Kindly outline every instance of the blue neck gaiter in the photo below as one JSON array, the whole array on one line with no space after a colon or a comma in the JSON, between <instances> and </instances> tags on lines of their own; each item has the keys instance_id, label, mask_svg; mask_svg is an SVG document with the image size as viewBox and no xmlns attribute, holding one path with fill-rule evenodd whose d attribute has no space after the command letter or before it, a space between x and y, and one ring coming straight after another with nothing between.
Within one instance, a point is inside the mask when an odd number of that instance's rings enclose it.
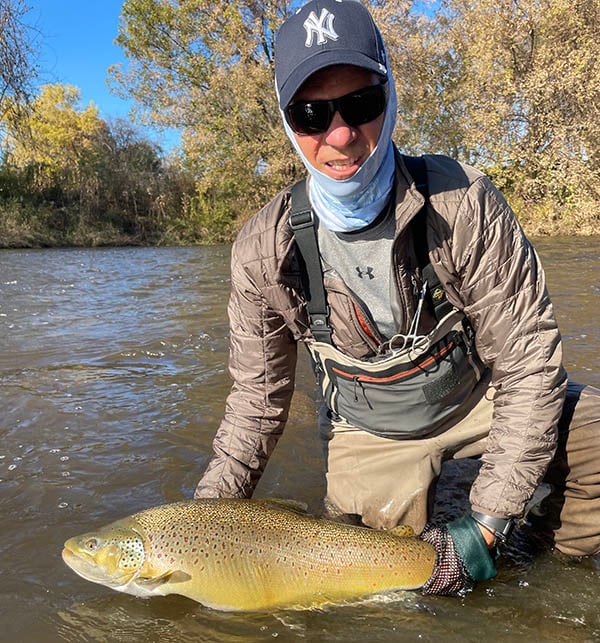
<instances>
[{"instance_id":1,"label":"blue neck gaiter","mask_svg":"<svg viewBox=\"0 0 600 643\"><path fill-rule=\"evenodd\" d=\"M381 133L375 149L354 175L344 180L336 180L315 169L308 161L298 146L293 132L283 117L283 122L287 134L311 176L309 184L309 199L316 214L325 227L335 232L347 232L364 227L373 221L386 205L393 187L395 171L394 147L392 137L397 115L397 99L394 81L390 70L388 70L388 99Z\"/></svg>"}]
</instances>

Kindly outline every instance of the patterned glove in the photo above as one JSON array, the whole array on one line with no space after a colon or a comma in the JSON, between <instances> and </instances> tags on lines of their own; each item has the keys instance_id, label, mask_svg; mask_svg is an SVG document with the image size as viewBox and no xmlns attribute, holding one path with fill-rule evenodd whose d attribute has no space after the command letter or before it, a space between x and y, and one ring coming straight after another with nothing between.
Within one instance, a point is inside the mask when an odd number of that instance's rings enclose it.
<instances>
[{"instance_id":1,"label":"patterned glove","mask_svg":"<svg viewBox=\"0 0 600 643\"><path fill-rule=\"evenodd\" d=\"M443 526L436 527L430 524L426 525L420 537L435 547L437 558L432 575L422 589L423 594L433 594L455 596L462 596L473 589L477 581L493 578L496 574L494 562L476 522L469 516L464 516Z\"/></svg>"}]
</instances>

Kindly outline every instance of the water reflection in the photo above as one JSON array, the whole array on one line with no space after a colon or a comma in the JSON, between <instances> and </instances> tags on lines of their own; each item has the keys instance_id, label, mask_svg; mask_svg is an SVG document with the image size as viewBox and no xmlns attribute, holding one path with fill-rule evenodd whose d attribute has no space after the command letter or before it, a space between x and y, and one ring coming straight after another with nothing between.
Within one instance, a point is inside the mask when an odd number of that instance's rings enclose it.
<instances>
[{"instance_id":1,"label":"water reflection","mask_svg":"<svg viewBox=\"0 0 600 643\"><path fill-rule=\"evenodd\" d=\"M213 612L178 596L142 601L81 580L63 565L59 554L65 538L149 506L189 497L210 455L210 445L221 416L229 383L226 371L228 270L229 247L210 248L7 251L0 253L0 378L3 414L0 423L0 488L2 580L0 587L0 622L5 640L66 641L243 641L292 640L363 641L514 640L521 637L541 641L588 641L600 638L598 571L590 565L566 565L545 554L540 556L524 531L514 541L497 578L463 601L407 594L319 611L240 615ZM538 242L567 350L567 364L572 377L600 386L597 336L599 239ZM322 458L315 434L314 384L305 359L301 361L290 423L257 490L258 495L298 498L316 510L323 491ZM464 507L477 464L469 462L446 467L437 511L451 515Z\"/></svg>"}]
</instances>

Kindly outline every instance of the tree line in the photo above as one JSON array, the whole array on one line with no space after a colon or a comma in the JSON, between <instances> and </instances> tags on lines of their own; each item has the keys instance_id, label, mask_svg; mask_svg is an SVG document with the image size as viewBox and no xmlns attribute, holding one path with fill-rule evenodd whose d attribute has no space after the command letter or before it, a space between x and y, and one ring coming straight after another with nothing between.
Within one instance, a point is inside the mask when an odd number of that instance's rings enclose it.
<instances>
[{"instance_id":1,"label":"tree line","mask_svg":"<svg viewBox=\"0 0 600 643\"><path fill-rule=\"evenodd\" d=\"M95 105L81 106L79 89L68 85L54 84L43 86L38 94L25 109L9 101L4 110L6 157L0 168L0 244L4 246L143 244L197 242L210 236L200 221L191 221L190 214L195 191L194 181L177 156L165 157L159 147L125 119L102 120Z\"/></svg>"},{"instance_id":2,"label":"tree line","mask_svg":"<svg viewBox=\"0 0 600 643\"><path fill-rule=\"evenodd\" d=\"M46 223L71 228L74 221L61 221L55 209L78 221L80 242L92 242L97 230L149 243L190 243L226 239L276 192L302 175L303 169L284 134L274 92L273 38L280 23L298 7L298 0L241 0L235 3L213 0L124 0L117 41L126 55L127 64L110 69L112 91L134 99L134 118L139 123L176 128L183 133L179 154L167 156L126 122L102 122L92 106L80 107L76 88L50 86L43 89L26 109L18 92L1 94L5 149L0 170L0 209L24 210L24 194L44 205L53 204ZM399 96L399 111L395 139L405 153L443 153L481 168L503 190L525 228L532 233L595 233L599 222L600 184L600 0L445 0L425 3L406 0L378 0L369 3L386 41Z\"/></svg>"}]
</instances>

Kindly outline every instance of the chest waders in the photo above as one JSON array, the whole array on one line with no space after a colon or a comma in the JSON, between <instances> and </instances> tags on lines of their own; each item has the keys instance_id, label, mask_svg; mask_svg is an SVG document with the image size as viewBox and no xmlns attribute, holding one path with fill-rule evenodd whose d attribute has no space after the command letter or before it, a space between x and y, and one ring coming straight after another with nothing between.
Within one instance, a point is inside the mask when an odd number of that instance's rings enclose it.
<instances>
[{"instance_id":1,"label":"chest waders","mask_svg":"<svg viewBox=\"0 0 600 643\"><path fill-rule=\"evenodd\" d=\"M333 346L328 307L312 210L306 194L305 180L293 185L290 222L300 254L301 271L310 327L315 341L307 344L325 402L329 409L355 426L382 437L397 439L412 439L432 434L458 414L485 370L474 350L473 333L463 314L451 305L430 262L426 245L426 211L429 203L425 163L422 157L403 157L408 168L425 200L425 204L412 222L423 283L416 314L408 334L395 336L389 341L390 349L385 355L366 360L358 360L342 353ZM422 305L428 305L438 323L428 335L416 334Z\"/></svg>"}]
</instances>

